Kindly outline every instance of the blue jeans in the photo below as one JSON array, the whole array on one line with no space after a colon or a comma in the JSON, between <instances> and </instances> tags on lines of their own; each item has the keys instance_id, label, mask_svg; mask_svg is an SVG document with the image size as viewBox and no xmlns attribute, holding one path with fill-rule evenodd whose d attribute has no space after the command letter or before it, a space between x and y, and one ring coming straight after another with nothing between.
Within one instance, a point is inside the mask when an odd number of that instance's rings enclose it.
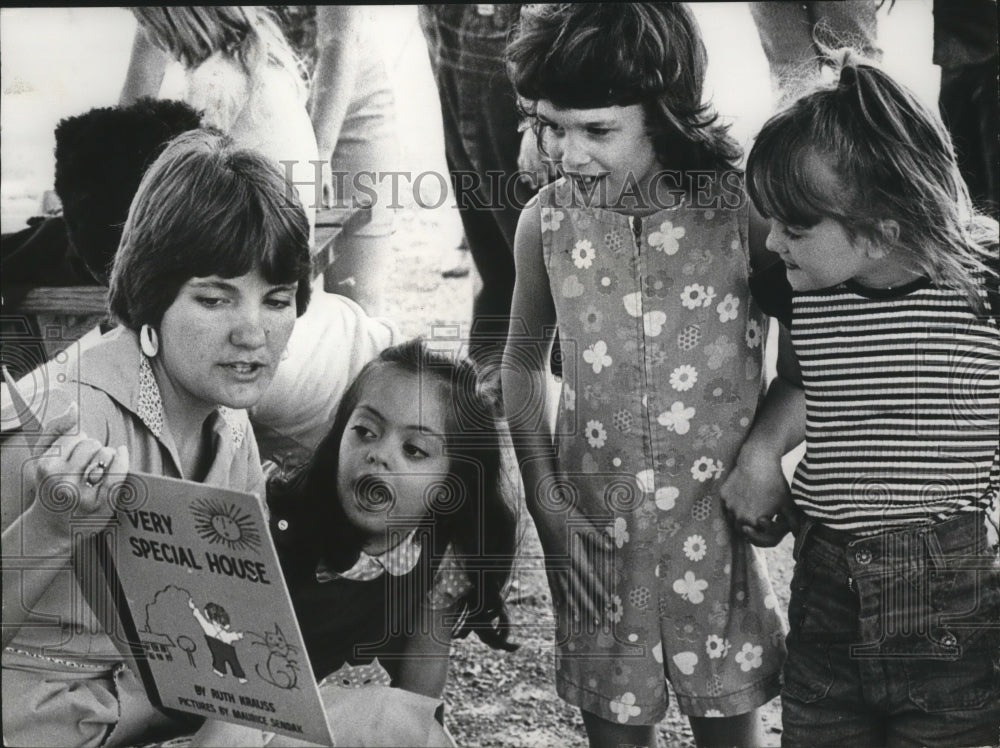
<instances>
[{"instance_id":1,"label":"blue jeans","mask_svg":"<svg viewBox=\"0 0 1000 748\"><path fill-rule=\"evenodd\" d=\"M859 538L807 521L796 538L794 554L796 560L789 611L788 655L782 674L783 746L965 746L994 745L1000 737L1000 566L995 545L996 534L983 513L970 513L933 525Z\"/></svg>"},{"instance_id":2,"label":"blue jeans","mask_svg":"<svg viewBox=\"0 0 1000 748\"><path fill-rule=\"evenodd\" d=\"M521 139L515 93L507 77L503 57L508 35L519 17L520 5L441 4L420 6L419 15L440 97L447 161L467 243L483 285L474 300L469 348L471 356L481 361L502 352L506 340L515 277L513 251L515 230L521 209L534 192L515 178Z\"/></svg>"},{"instance_id":3,"label":"blue jeans","mask_svg":"<svg viewBox=\"0 0 1000 748\"><path fill-rule=\"evenodd\" d=\"M787 101L809 89L818 81L821 51L815 42L819 41L830 48L849 46L867 57L880 60L883 53L877 42L877 15L878 3L874 0L849 0L798 2L772 2L750 2L749 6L770 70L773 88L782 94L781 101Z\"/></svg>"}]
</instances>

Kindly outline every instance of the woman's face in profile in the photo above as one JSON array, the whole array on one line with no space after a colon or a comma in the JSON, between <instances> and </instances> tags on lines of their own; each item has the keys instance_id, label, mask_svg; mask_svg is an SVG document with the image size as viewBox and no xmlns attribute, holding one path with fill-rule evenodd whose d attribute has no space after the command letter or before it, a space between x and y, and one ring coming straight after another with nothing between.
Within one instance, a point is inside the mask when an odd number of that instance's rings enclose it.
<instances>
[{"instance_id":1,"label":"woman's face in profile","mask_svg":"<svg viewBox=\"0 0 1000 748\"><path fill-rule=\"evenodd\" d=\"M214 408L219 405L240 409L252 406L260 399L273 377L296 321L296 283L274 285L268 282L257 269L235 279L216 276L190 278L181 288L176 298L164 315L159 329L160 353L156 359L167 379L174 400L197 410Z\"/></svg>"}]
</instances>

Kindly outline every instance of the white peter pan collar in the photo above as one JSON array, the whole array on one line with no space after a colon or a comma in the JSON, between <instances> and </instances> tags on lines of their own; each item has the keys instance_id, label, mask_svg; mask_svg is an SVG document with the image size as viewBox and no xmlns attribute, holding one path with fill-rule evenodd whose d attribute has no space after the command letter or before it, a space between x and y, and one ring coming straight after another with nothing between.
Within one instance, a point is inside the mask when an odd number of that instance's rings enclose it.
<instances>
[{"instance_id":1,"label":"white peter pan collar","mask_svg":"<svg viewBox=\"0 0 1000 748\"><path fill-rule=\"evenodd\" d=\"M399 543L380 554L372 555L362 550L356 563L349 569L343 572L331 571L323 561L317 567L315 576L318 582L323 583L343 578L355 581L369 581L388 573L393 576L400 577L412 571L419 561L422 548L416 537L415 528Z\"/></svg>"}]
</instances>

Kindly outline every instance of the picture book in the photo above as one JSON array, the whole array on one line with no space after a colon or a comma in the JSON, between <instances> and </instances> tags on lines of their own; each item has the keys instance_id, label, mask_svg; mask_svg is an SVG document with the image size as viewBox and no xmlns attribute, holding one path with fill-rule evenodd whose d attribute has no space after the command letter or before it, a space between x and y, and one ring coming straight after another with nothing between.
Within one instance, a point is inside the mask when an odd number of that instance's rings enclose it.
<instances>
[{"instance_id":1,"label":"picture book","mask_svg":"<svg viewBox=\"0 0 1000 748\"><path fill-rule=\"evenodd\" d=\"M90 568L99 568L108 586L97 595L89 591L91 605L142 680L151 701L158 707L253 727L326 745L333 745L319 695L261 502L255 496L186 481L138 473L129 475L113 494L116 518L90 548Z\"/></svg>"}]
</instances>

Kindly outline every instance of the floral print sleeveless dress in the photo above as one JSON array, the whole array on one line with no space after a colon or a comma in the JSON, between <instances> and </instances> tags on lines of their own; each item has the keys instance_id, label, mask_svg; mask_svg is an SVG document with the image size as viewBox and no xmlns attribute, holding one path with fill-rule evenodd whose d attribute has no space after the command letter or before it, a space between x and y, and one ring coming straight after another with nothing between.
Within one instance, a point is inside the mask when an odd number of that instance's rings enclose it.
<instances>
[{"instance_id":1,"label":"floral print sleeveless dress","mask_svg":"<svg viewBox=\"0 0 1000 748\"><path fill-rule=\"evenodd\" d=\"M718 493L753 419L763 385L762 359L766 317L752 304L748 288L747 209L739 194L718 192L711 208L671 207L640 219L583 204L563 178L539 192L543 251L557 316L563 360L562 394L555 435L561 469L574 488L579 508L608 532L613 542L611 605L600 625L587 627L570 621L566 611L557 611L557 688L563 699L610 722L653 725L666 714L665 674L683 712L691 716L731 716L751 710L778 694L785 626L759 550L733 534Z\"/></svg>"}]
</instances>

